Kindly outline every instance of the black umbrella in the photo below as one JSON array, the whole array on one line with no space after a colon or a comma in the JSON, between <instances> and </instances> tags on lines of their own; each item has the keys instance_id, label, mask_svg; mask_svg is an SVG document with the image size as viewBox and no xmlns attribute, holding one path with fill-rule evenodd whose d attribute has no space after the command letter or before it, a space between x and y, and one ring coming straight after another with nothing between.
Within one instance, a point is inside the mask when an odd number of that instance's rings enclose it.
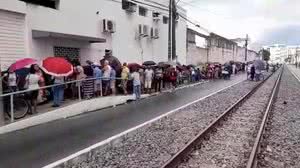
<instances>
[{"instance_id":1,"label":"black umbrella","mask_svg":"<svg viewBox=\"0 0 300 168\"><path fill-rule=\"evenodd\" d=\"M109 62L110 66L114 68L118 75L119 74L121 73L122 65L120 61L118 60L119 59L113 56L104 56L104 58L100 61L102 66L104 65L104 61L107 60Z\"/></svg>"},{"instance_id":2,"label":"black umbrella","mask_svg":"<svg viewBox=\"0 0 300 168\"><path fill-rule=\"evenodd\" d=\"M263 70L265 67L265 65L264 61L260 60L255 60L254 63L255 68L260 69L258 70Z\"/></svg>"},{"instance_id":3,"label":"black umbrella","mask_svg":"<svg viewBox=\"0 0 300 168\"><path fill-rule=\"evenodd\" d=\"M146 66L152 66L157 64L153 61L147 61L142 64Z\"/></svg>"},{"instance_id":4,"label":"black umbrella","mask_svg":"<svg viewBox=\"0 0 300 168\"><path fill-rule=\"evenodd\" d=\"M166 68L170 67L170 65L164 62L160 62L156 65L161 68Z\"/></svg>"}]
</instances>

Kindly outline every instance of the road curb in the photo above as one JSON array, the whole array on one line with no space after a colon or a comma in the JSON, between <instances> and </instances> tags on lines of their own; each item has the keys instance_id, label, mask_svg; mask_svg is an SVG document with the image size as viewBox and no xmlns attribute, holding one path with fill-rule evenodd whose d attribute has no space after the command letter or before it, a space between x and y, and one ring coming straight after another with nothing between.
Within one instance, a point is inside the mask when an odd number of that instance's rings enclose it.
<instances>
[{"instance_id":1,"label":"road curb","mask_svg":"<svg viewBox=\"0 0 300 168\"><path fill-rule=\"evenodd\" d=\"M132 95L128 96L124 96L104 97L96 99L85 100L65 107L51 111L35 116L15 122L0 127L0 135L24 129L28 129L28 128L47 123L80 115L83 114L105 109L123 105L128 103L128 101L134 101L134 97L135 96ZM158 96L164 93L164 92L160 93L155 93L150 95L146 94L142 96L141 100L146 99L152 97ZM176 89L175 91L182 89L199 85L206 83L207 82L201 82L193 84L184 86L183 86ZM92 104L93 106L90 105Z\"/></svg>"}]
</instances>

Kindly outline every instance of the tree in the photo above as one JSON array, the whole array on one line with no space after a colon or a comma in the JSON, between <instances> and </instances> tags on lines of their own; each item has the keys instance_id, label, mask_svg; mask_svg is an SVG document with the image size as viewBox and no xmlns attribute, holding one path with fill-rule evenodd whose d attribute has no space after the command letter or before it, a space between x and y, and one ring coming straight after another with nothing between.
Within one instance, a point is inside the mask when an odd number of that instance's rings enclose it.
<instances>
[{"instance_id":1,"label":"tree","mask_svg":"<svg viewBox=\"0 0 300 168\"><path fill-rule=\"evenodd\" d=\"M264 50L263 48L262 52L262 56L263 60L268 62L270 59L270 52L268 50Z\"/></svg>"}]
</instances>

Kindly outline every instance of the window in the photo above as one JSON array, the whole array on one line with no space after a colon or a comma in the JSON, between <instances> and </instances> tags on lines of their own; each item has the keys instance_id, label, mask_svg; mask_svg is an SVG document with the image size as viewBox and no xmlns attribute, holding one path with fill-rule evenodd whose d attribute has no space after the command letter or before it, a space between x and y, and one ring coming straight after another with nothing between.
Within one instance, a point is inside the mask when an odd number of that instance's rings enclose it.
<instances>
[{"instance_id":1,"label":"window","mask_svg":"<svg viewBox=\"0 0 300 168\"><path fill-rule=\"evenodd\" d=\"M80 52L80 48L63 47L59 46L54 46L54 56L63 57L67 59L68 61L73 62L75 60L79 60Z\"/></svg>"},{"instance_id":2,"label":"window","mask_svg":"<svg viewBox=\"0 0 300 168\"><path fill-rule=\"evenodd\" d=\"M142 16L147 16L148 9L144 7L141 7L140 5L139 10L139 15Z\"/></svg>"},{"instance_id":3,"label":"window","mask_svg":"<svg viewBox=\"0 0 300 168\"><path fill-rule=\"evenodd\" d=\"M164 24L168 24L169 22L169 18L165 16L163 16L163 22Z\"/></svg>"},{"instance_id":4,"label":"window","mask_svg":"<svg viewBox=\"0 0 300 168\"><path fill-rule=\"evenodd\" d=\"M24 2L33 4L42 6L51 8L56 9L58 9L59 5L59 1L61 0L21 0L19 1L24 1Z\"/></svg>"}]
</instances>

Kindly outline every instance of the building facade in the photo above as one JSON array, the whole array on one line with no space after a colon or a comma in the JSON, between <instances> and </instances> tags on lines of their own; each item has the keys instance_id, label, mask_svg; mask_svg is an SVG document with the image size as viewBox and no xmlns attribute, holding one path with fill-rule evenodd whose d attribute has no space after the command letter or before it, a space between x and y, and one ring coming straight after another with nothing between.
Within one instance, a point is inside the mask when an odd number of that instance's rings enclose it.
<instances>
[{"instance_id":1,"label":"building facade","mask_svg":"<svg viewBox=\"0 0 300 168\"><path fill-rule=\"evenodd\" d=\"M141 63L150 60L157 62L168 60L168 5L166 1L162 0L150 1L152 0L135 0L129 1L124 5L121 0L89 0L88 2L83 0L46 0L41 4L36 4L31 0L2 0L0 3L0 22L8 24L3 28L0 25L0 37L4 36L0 43L0 55L2 68L6 68L18 58L31 57L41 60L49 56L63 56L70 60L79 59L83 64L86 60L95 61L102 60L105 49L112 49L113 55L123 62ZM182 63L186 63L186 40L177 40L177 49L178 61ZM176 33L178 39L186 39L186 21L180 16L177 22ZM186 10L179 9L180 15L185 16ZM9 32L10 30L16 32Z\"/></svg>"},{"instance_id":2,"label":"building facade","mask_svg":"<svg viewBox=\"0 0 300 168\"><path fill-rule=\"evenodd\" d=\"M205 47L201 47L196 44L196 36L197 36L206 40L209 37L196 31L188 28L187 31L187 63L188 65L191 64L197 65L205 63L208 61L208 50L207 46Z\"/></svg>"},{"instance_id":3,"label":"building facade","mask_svg":"<svg viewBox=\"0 0 300 168\"><path fill-rule=\"evenodd\" d=\"M264 49L268 50L270 53L270 62L273 63L283 63L288 57L288 47L286 45L280 44L273 44L275 45L264 46Z\"/></svg>"},{"instance_id":4,"label":"building facade","mask_svg":"<svg viewBox=\"0 0 300 168\"><path fill-rule=\"evenodd\" d=\"M210 62L211 63L219 63L223 64L231 61L238 62L247 62L252 61L258 58L258 53L254 51L250 50L247 50L247 61L246 58L245 54L246 52L245 47L241 47L235 42L214 33L210 33L209 35L205 35L194 30L188 28L187 33L187 60L188 64L197 64ZM196 45L196 36L200 37L206 40L206 47L200 47Z\"/></svg>"}]
</instances>

